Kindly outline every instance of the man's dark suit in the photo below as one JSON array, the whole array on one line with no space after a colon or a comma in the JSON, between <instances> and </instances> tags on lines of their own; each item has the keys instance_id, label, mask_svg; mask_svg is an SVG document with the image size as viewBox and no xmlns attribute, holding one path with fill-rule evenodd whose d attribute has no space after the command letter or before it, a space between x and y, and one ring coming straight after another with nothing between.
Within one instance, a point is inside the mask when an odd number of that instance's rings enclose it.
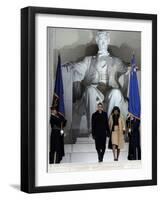
<instances>
[{"instance_id":1,"label":"man's dark suit","mask_svg":"<svg viewBox=\"0 0 161 200\"><path fill-rule=\"evenodd\" d=\"M109 129L107 113L103 111L102 112L96 111L96 112L92 114L92 135L95 140L95 144L98 155L98 158L99 162L102 162L106 147L106 139L107 135L109 138L110 131L109 133Z\"/></svg>"}]
</instances>

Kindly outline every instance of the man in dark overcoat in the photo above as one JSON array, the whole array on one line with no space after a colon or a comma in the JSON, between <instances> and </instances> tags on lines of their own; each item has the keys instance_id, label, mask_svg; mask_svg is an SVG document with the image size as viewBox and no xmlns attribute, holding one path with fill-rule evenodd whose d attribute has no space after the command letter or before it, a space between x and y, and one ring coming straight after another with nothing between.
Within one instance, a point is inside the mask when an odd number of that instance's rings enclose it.
<instances>
[{"instance_id":1,"label":"man in dark overcoat","mask_svg":"<svg viewBox=\"0 0 161 200\"><path fill-rule=\"evenodd\" d=\"M128 159L129 160L141 160L141 147L140 142L141 144L140 137L140 119L138 119L135 117L130 115L127 119L126 123L127 123L128 130L129 142Z\"/></svg>"},{"instance_id":2,"label":"man in dark overcoat","mask_svg":"<svg viewBox=\"0 0 161 200\"><path fill-rule=\"evenodd\" d=\"M97 111L96 112L92 114L92 136L95 141L95 145L97 152L98 156L98 160L99 162L103 162L103 159L106 148L106 141L107 135L109 138L110 130L109 132L108 118L107 113L103 111L103 105L102 103L98 103L97 107Z\"/></svg>"}]
</instances>

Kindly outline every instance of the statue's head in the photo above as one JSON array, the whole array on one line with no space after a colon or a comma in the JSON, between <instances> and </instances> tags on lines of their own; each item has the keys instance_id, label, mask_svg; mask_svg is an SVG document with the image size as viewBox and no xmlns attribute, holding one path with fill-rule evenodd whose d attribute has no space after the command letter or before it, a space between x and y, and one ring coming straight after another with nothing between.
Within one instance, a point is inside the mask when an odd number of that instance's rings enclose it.
<instances>
[{"instance_id":1,"label":"statue's head","mask_svg":"<svg viewBox=\"0 0 161 200\"><path fill-rule=\"evenodd\" d=\"M109 32L101 30L99 31L97 31L96 36L95 40L96 39L97 46L98 44L98 49L101 50L106 50L107 51L109 43L110 43L110 36Z\"/></svg>"}]
</instances>

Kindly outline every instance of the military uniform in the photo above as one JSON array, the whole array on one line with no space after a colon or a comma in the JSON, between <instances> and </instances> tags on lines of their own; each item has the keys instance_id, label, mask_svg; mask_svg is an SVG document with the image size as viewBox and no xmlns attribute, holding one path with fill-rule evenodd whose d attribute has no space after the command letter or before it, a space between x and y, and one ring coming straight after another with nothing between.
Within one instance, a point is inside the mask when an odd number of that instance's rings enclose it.
<instances>
[{"instance_id":1,"label":"military uniform","mask_svg":"<svg viewBox=\"0 0 161 200\"><path fill-rule=\"evenodd\" d=\"M50 145L49 162L50 164L55 163L60 163L60 162L65 154L64 149L64 134L61 134L61 129L66 125L66 121L64 117L60 115L53 115L51 114L50 120L51 130L50 141Z\"/></svg>"}]
</instances>

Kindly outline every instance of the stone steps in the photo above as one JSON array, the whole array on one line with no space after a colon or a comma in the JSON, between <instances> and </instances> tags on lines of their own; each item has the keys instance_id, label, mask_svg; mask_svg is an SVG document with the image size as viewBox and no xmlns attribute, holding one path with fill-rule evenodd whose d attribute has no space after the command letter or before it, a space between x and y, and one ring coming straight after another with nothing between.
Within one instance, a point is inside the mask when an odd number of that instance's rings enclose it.
<instances>
[{"instance_id":1,"label":"stone steps","mask_svg":"<svg viewBox=\"0 0 161 200\"><path fill-rule=\"evenodd\" d=\"M94 141L92 137L91 136L89 137L78 137L76 141L76 144L94 144Z\"/></svg>"},{"instance_id":2,"label":"stone steps","mask_svg":"<svg viewBox=\"0 0 161 200\"><path fill-rule=\"evenodd\" d=\"M92 139L94 141L89 140L88 143L86 139L86 142L84 138L81 139L77 140L76 144L65 144L65 152L68 153L72 153L77 152L82 153L80 152L84 153L83 152L85 153L96 152L94 140ZM128 149L128 143L126 143L125 142L124 147L121 151L126 151L127 153ZM108 149L108 138L107 140L106 147L106 151L110 151L112 150Z\"/></svg>"},{"instance_id":3,"label":"stone steps","mask_svg":"<svg viewBox=\"0 0 161 200\"><path fill-rule=\"evenodd\" d=\"M89 152L91 153L83 152L77 152L69 153L65 153L65 157L64 155L62 162L61 160L61 163L94 163L98 161L98 157L96 151L94 152ZM113 161L113 155L112 151L108 151L108 152L106 151L104 155L104 162L109 162ZM124 151L123 153L121 150L120 154L119 161L122 161L127 160L127 152Z\"/></svg>"},{"instance_id":4,"label":"stone steps","mask_svg":"<svg viewBox=\"0 0 161 200\"><path fill-rule=\"evenodd\" d=\"M74 144L65 144L65 155L61 163L90 163L97 162L98 158L97 153L95 148L95 144L93 139L91 138L93 137L79 137L81 138L77 138L77 142ZM108 140L110 139L107 139L106 147L106 151L104 157L104 162L108 162L113 161L113 153L111 149L108 149ZM123 160L121 161L127 160L128 148L128 143L125 143L124 145L124 149L121 149L120 157L119 160Z\"/></svg>"}]
</instances>

